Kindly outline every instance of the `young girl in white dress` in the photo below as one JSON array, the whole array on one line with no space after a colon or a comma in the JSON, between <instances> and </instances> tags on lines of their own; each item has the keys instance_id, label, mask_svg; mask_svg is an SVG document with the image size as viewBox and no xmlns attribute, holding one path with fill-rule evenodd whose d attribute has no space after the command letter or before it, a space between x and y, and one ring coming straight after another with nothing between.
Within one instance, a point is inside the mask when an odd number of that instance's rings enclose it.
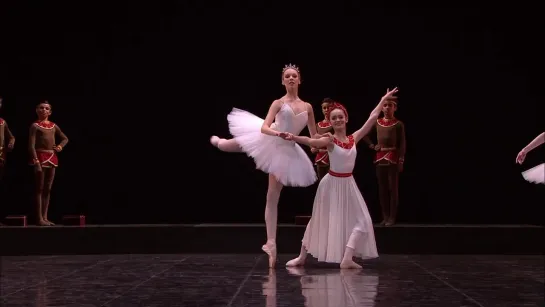
<instances>
[{"instance_id":1,"label":"young girl in white dress","mask_svg":"<svg viewBox=\"0 0 545 307\"><path fill-rule=\"evenodd\" d=\"M370 131L377 119L385 103L396 99L394 95L398 91L396 87L393 91L388 90L374 110L365 124L351 135L346 136L346 124L348 120L348 114L344 106L336 102L329 108L328 118L333 126L334 135L330 137L322 137L318 139L311 139L307 137L288 135L287 138L308 146L319 148L327 147L330 161L330 169L328 174L320 181L314 201L312 215L305 232L299 257L287 262L286 266L299 266L304 264L308 253L312 255L322 262L339 263L342 269L362 267L353 261L354 256L366 259L378 257L372 221L365 202L352 175L357 154L356 145Z\"/></svg>"},{"instance_id":2,"label":"young girl in white dress","mask_svg":"<svg viewBox=\"0 0 545 307\"><path fill-rule=\"evenodd\" d=\"M527 181L539 184L545 184L545 163L536 166L528 170L527 170L522 173L524 179L528 180ZM525 147L521 150L517 156L516 161L517 163L521 164L523 163L528 152L529 152L545 142L545 132L539 135Z\"/></svg>"},{"instance_id":3,"label":"young girl in white dress","mask_svg":"<svg viewBox=\"0 0 545 307\"><path fill-rule=\"evenodd\" d=\"M273 101L264 120L246 111L234 108L227 117L230 133L235 137L231 139L222 139L213 135L210 140L212 145L226 152L243 152L254 159L257 168L269 174L268 190L266 199L265 218L267 237L267 243L261 247L269 256L269 266L274 267L277 253L276 248L277 208L280 195L283 186L305 187L312 185L317 179L312 163L303 149L298 145L284 139L287 132L297 135L307 126L311 136L318 137L312 105L301 100L298 96L298 87L301 82L300 70L297 66L289 64L285 66L282 72L282 83L286 89L286 94L280 99Z\"/></svg>"}]
</instances>

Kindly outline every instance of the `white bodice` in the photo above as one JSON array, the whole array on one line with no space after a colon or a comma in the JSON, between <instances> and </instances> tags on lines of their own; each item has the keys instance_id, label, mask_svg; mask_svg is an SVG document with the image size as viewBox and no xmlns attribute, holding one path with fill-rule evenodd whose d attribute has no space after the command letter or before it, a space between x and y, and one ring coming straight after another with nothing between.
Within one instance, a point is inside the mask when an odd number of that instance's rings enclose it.
<instances>
[{"instance_id":1,"label":"white bodice","mask_svg":"<svg viewBox=\"0 0 545 307\"><path fill-rule=\"evenodd\" d=\"M352 173L354 168L357 155L356 147L353 141L346 143L342 143L336 139L331 150L328 151L329 157L330 166L330 170L337 173ZM344 147L348 147L352 144L350 148L342 148Z\"/></svg>"},{"instance_id":2,"label":"white bodice","mask_svg":"<svg viewBox=\"0 0 545 307\"><path fill-rule=\"evenodd\" d=\"M283 103L283 104L279 111L275 117L275 121L271 127L273 129L277 131L284 132L288 132L294 135L299 135L304 128L307 124L308 120L308 112L304 111L298 114L295 114L292 108L287 103Z\"/></svg>"}]
</instances>

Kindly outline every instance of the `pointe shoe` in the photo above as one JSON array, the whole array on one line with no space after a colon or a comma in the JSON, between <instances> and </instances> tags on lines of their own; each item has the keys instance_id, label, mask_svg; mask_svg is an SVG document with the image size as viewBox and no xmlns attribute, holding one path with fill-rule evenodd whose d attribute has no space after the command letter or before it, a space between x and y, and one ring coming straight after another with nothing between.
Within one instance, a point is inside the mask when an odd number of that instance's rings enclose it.
<instances>
[{"instance_id":1,"label":"pointe shoe","mask_svg":"<svg viewBox=\"0 0 545 307\"><path fill-rule=\"evenodd\" d=\"M274 268L276 263L277 252L276 248L276 244L272 243L268 243L264 245L263 244L262 249L263 251L268 254L269 258L269 268Z\"/></svg>"},{"instance_id":2,"label":"pointe shoe","mask_svg":"<svg viewBox=\"0 0 545 307\"><path fill-rule=\"evenodd\" d=\"M286 267L294 267L303 266L305 262L305 259L302 259L299 257L296 258L291 260L286 263Z\"/></svg>"},{"instance_id":3,"label":"pointe shoe","mask_svg":"<svg viewBox=\"0 0 545 307\"><path fill-rule=\"evenodd\" d=\"M213 136L210 138L210 142L214 147L218 147L218 142L219 144L220 138L217 136Z\"/></svg>"}]
</instances>

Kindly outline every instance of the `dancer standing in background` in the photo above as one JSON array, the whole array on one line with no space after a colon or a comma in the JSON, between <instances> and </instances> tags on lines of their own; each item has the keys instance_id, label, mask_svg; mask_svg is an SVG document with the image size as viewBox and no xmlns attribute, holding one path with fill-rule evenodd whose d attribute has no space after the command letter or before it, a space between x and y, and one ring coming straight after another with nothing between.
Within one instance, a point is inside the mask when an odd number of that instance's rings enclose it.
<instances>
[{"instance_id":1,"label":"dancer standing in background","mask_svg":"<svg viewBox=\"0 0 545 307\"><path fill-rule=\"evenodd\" d=\"M7 123L4 119L0 118L0 181L2 180L5 168L6 158L6 153L14 148L15 141L15 137L10 130ZM0 110L2 107L3 99L4 98L0 97Z\"/></svg>"},{"instance_id":2,"label":"dancer standing in background","mask_svg":"<svg viewBox=\"0 0 545 307\"><path fill-rule=\"evenodd\" d=\"M56 168L58 167L58 160L57 153L62 151L68 142L68 138L57 125L49 120L49 117L52 113L51 105L47 100L37 105L36 110L38 120L31 125L29 133L29 152L32 158L31 166L33 164L35 171L35 179L36 183L35 192L35 199L37 219L37 225L43 226L54 225L48 218L48 212L50 200L50 195L55 175ZM60 138L60 142L56 146L56 137Z\"/></svg>"},{"instance_id":3,"label":"dancer standing in background","mask_svg":"<svg viewBox=\"0 0 545 307\"><path fill-rule=\"evenodd\" d=\"M9 128L7 123L4 119L0 118L0 182L2 181L5 169L6 164L7 152L13 150L15 142L15 138ZM0 109L2 108L3 100L0 96ZM0 195L0 206L3 202L2 196L4 195ZM0 227L4 224L0 223Z\"/></svg>"},{"instance_id":4,"label":"dancer standing in background","mask_svg":"<svg viewBox=\"0 0 545 307\"><path fill-rule=\"evenodd\" d=\"M348 120L348 114L345 107L339 103L335 103L329 108L328 117L333 126L334 132L333 136L316 139L300 136L288 135L287 138L306 145L319 148L327 147L330 159L330 169L328 174L320 181L314 201L312 215L303 237L300 255L296 258L287 262L286 266L299 266L304 264L308 253L314 256L320 261L332 263L340 263L340 268L347 269L362 268L352 260L354 256L367 259L378 257L372 221L363 197L352 175L357 154L356 145L372 128L384 104L396 98L397 88L391 91L388 90L362 127L351 135L346 135L346 124Z\"/></svg>"},{"instance_id":5,"label":"dancer standing in background","mask_svg":"<svg viewBox=\"0 0 545 307\"><path fill-rule=\"evenodd\" d=\"M530 182L541 184L545 183L545 163L536 166L522 173L524 179ZM528 152L545 143L545 131L539 135L518 153L516 160L517 164L522 164L524 161Z\"/></svg>"},{"instance_id":6,"label":"dancer standing in background","mask_svg":"<svg viewBox=\"0 0 545 307\"><path fill-rule=\"evenodd\" d=\"M257 168L270 175L266 199L265 219L267 234L267 241L261 249L269 255L269 267L275 267L277 253L276 246L277 216L279 198L283 186L306 187L312 185L317 179L312 163L303 149L298 145L283 139L286 132L298 135L306 125L312 137L317 137L316 123L312 106L299 98L298 89L301 82L301 73L298 67L290 64L283 67L281 80L286 90L286 94L280 99L273 101L264 120L246 111L234 108L228 116L229 129L234 138L230 139L222 139L213 135L210 140L212 145L226 152L243 152L254 159Z\"/></svg>"},{"instance_id":7,"label":"dancer standing in background","mask_svg":"<svg viewBox=\"0 0 545 307\"><path fill-rule=\"evenodd\" d=\"M316 148L312 147L311 151L316 154L315 163L317 176L319 181L328 173L329 169L329 160L327 150L326 148ZM324 116L323 120L317 123L317 130L318 134L322 135L329 132L333 131L331 124L328 119L326 114L328 109L334 101L330 98L324 98L321 105L322 112Z\"/></svg>"},{"instance_id":8,"label":"dancer standing in background","mask_svg":"<svg viewBox=\"0 0 545 307\"><path fill-rule=\"evenodd\" d=\"M388 101L383 105L382 110L384 116L376 121L374 128L376 134L377 144L375 145L368 136L363 139L370 148L376 151L374 163L376 164L376 173L379 190L379 197L383 219L380 225L390 226L395 224L397 216L399 201L399 175L403 170L405 158L406 146L405 128L404 123L395 117L395 112L397 109L397 101Z\"/></svg>"}]
</instances>

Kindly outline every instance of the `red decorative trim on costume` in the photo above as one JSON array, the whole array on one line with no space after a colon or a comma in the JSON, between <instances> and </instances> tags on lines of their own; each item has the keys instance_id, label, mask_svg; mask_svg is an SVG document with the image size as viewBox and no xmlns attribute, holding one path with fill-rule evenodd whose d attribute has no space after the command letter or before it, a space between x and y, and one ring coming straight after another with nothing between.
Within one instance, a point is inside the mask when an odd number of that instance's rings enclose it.
<instances>
[{"instance_id":1,"label":"red decorative trim on costume","mask_svg":"<svg viewBox=\"0 0 545 307\"><path fill-rule=\"evenodd\" d=\"M55 152L49 152L37 151L36 153L39 161L42 166L49 166L58 167L58 158ZM34 161L30 161L30 165L34 165Z\"/></svg>"},{"instance_id":2,"label":"red decorative trim on costume","mask_svg":"<svg viewBox=\"0 0 545 307\"><path fill-rule=\"evenodd\" d=\"M0 119L0 126L4 125L5 121L1 118Z\"/></svg>"},{"instance_id":3,"label":"red decorative trim on costume","mask_svg":"<svg viewBox=\"0 0 545 307\"><path fill-rule=\"evenodd\" d=\"M397 151L380 151L376 153L375 158L375 163L380 161L382 160L386 160L394 164L397 164L398 162L399 157L398 156Z\"/></svg>"},{"instance_id":4,"label":"red decorative trim on costume","mask_svg":"<svg viewBox=\"0 0 545 307\"><path fill-rule=\"evenodd\" d=\"M380 126L385 127L391 127L395 125L399 122L399 120L395 118L390 120L386 120L385 118L379 118L381 119L377 119L377 122Z\"/></svg>"},{"instance_id":5,"label":"red decorative trim on costume","mask_svg":"<svg viewBox=\"0 0 545 307\"><path fill-rule=\"evenodd\" d=\"M348 142L346 143L341 142L341 141L336 138L333 139L334 144L335 144L340 147L346 149L351 149L354 145L355 142L354 141L353 135L350 135L346 138L348 138Z\"/></svg>"},{"instance_id":6,"label":"red decorative trim on costume","mask_svg":"<svg viewBox=\"0 0 545 307\"><path fill-rule=\"evenodd\" d=\"M322 129L330 128L331 126L331 124L328 120L326 123L326 120L321 120L323 121L318 122L317 126Z\"/></svg>"},{"instance_id":7,"label":"red decorative trim on costume","mask_svg":"<svg viewBox=\"0 0 545 307\"><path fill-rule=\"evenodd\" d=\"M54 123L50 121L47 123L46 123L42 121L36 121L34 124L41 128L46 129L53 129L55 127L55 123Z\"/></svg>"},{"instance_id":8,"label":"red decorative trim on costume","mask_svg":"<svg viewBox=\"0 0 545 307\"><path fill-rule=\"evenodd\" d=\"M337 177L348 177L352 176L352 173L339 173L329 170L329 174L332 176Z\"/></svg>"},{"instance_id":9,"label":"red decorative trim on costume","mask_svg":"<svg viewBox=\"0 0 545 307\"><path fill-rule=\"evenodd\" d=\"M329 164L329 157L327 152L319 152L316 154L315 163L317 164L319 163L327 165Z\"/></svg>"}]
</instances>

